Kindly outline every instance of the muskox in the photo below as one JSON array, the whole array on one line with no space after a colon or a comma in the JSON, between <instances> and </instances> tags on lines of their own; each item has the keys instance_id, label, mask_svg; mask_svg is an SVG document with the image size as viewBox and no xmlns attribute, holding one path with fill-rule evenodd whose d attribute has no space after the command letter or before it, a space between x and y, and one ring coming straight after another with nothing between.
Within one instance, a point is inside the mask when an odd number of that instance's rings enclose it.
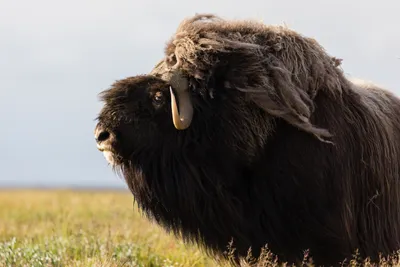
<instances>
[{"instance_id":1,"label":"muskox","mask_svg":"<svg viewBox=\"0 0 400 267\"><path fill-rule=\"evenodd\" d=\"M183 21L170 41L166 44L165 57L150 74L131 77L115 82L111 88L101 93L104 106L99 115L95 133L98 147L115 169L121 171L137 203L147 216L185 240L198 243L209 252L218 255L226 250L231 240L237 257L245 256L249 248L256 257L265 245L283 261L294 262L302 259L304 250L309 249L315 264L336 264L351 257L358 249L359 256L379 260L379 254L386 255L400 249L400 100L393 94L373 84L352 81L345 77L337 59L329 55L317 42L283 26L270 26L251 21L228 21L212 15L199 14Z\"/></svg>"}]
</instances>

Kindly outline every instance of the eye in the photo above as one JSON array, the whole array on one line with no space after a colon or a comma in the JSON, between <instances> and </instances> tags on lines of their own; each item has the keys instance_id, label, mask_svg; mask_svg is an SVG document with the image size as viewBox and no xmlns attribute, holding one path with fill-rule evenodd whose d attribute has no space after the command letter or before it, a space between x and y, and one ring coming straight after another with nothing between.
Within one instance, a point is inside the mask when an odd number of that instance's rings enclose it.
<instances>
[{"instance_id":1,"label":"eye","mask_svg":"<svg viewBox=\"0 0 400 267\"><path fill-rule=\"evenodd\" d=\"M157 91L153 96L153 103L157 105L159 105L163 104L164 100L164 96L162 92L161 91Z\"/></svg>"}]
</instances>

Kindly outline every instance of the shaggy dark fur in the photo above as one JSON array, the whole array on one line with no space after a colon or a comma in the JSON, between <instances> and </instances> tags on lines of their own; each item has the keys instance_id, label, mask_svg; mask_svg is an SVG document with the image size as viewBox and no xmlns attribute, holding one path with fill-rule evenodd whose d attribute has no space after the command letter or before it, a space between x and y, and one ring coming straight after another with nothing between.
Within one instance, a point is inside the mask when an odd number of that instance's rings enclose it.
<instances>
[{"instance_id":1,"label":"shaggy dark fur","mask_svg":"<svg viewBox=\"0 0 400 267\"><path fill-rule=\"evenodd\" d=\"M351 256L357 248L362 256L376 260L380 252L386 255L400 248L400 100L390 93L372 85L351 82L345 78L335 59L331 57L312 39L304 37L284 27L274 27L247 21L227 21L208 15L198 15L183 22L166 48L166 59L151 73L162 78L167 68L182 70L190 81L192 102L194 107L193 121L188 129L179 132L172 125L168 82L152 76L138 76L116 82L111 89L103 93L104 107L99 116L99 126L114 134L113 151L118 159L114 167L120 168L140 208L161 225L187 240L203 244L210 252L223 253L231 239L238 255L245 256L250 246L255 257L265 244L284 261L294 262L302 258L304 250L309 249L316 264L335 264ZM164 98L155 100L153 96L159 91Z\"/></svg>"}]
</instances>

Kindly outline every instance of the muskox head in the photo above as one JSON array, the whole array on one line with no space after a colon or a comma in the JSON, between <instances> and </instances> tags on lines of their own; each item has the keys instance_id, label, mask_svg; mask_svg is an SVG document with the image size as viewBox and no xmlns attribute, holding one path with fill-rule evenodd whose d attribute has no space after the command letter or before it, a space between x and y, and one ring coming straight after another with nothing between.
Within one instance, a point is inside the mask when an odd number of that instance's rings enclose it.
<instances>
[{"instance_id":1,"label":"muskox head","mask_svg":"<svg viewBox=\"0 0 400 267\"><path fill-rule=\"evenodd\" d=\"M109 89L101 93L101 98L106 104L98 117L99 122L95 130L95 135L98 149L103 152L108 162L113 165L122 163L124 159L128 159L132 152L137 148L146 144L150 145L155 143L170 132L176 130L184 130L190 126L193 115L193 105L191 101L187 79L179 72L174 72L169 78L169 83L163 80L154 76L146 75L131 77L118 81Z\"/></svg>"}]
</instances>

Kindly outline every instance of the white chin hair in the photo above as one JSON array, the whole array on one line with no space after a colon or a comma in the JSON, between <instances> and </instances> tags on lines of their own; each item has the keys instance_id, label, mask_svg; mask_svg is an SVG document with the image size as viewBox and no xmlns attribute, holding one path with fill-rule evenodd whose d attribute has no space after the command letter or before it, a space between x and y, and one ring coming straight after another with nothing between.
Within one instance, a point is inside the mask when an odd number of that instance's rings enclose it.
<instances>
[{"instance_id":1,"label":"white chin hair","mask_svg":"<svg viewBox=\"0 0 400 267\"><path fill-rule=\"evenodd\" d=\"M112 152L110 151L103 151L103 154L105 158L109 164L114 165L115 163L114 156Z\"/></svg>"}]
</instances>

